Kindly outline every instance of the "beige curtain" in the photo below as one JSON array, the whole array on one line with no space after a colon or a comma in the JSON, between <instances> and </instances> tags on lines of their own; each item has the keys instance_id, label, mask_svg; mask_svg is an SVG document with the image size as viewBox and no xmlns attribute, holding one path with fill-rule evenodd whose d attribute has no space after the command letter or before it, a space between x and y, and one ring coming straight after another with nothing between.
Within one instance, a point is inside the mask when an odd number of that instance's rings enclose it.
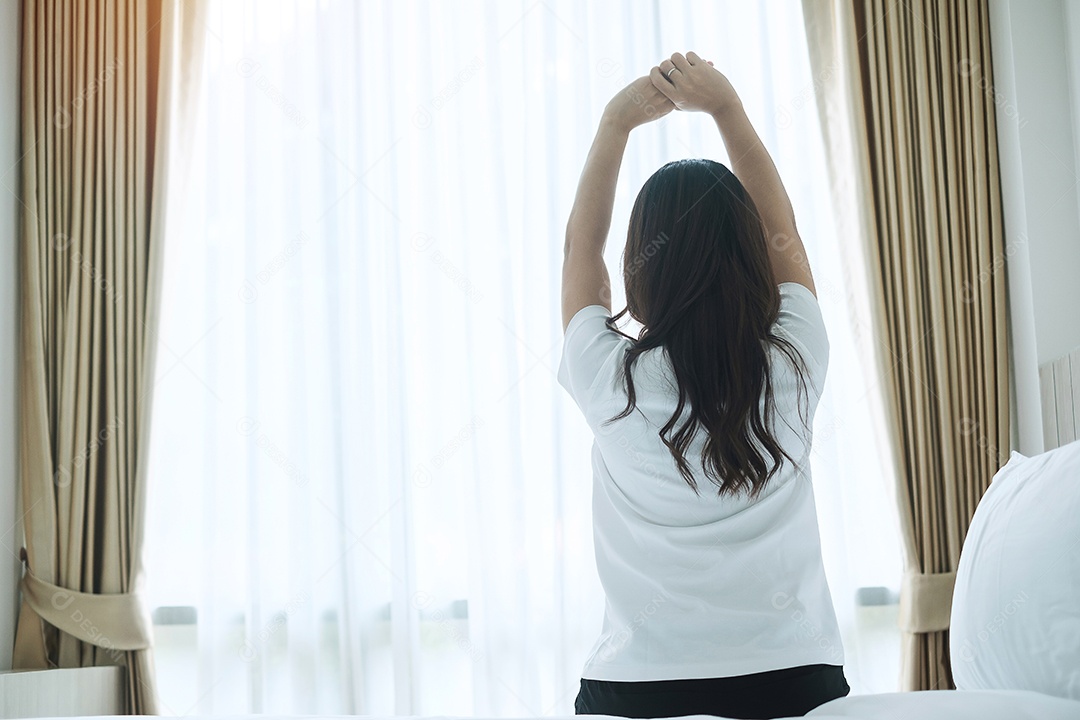
<instances>
[{"instance_id":1,"label":"beige curtain","mask_svg":"<svg viewBox=\"0 0 1080 720\"><path fill-rule=\"evenodd\" d=\"M21 499L25 532L22 596L13 659L14 669L116 665L127 667L127 710L132 713L156 713L149 617L140 597L147 452L166 188L173 102L186 109L192 81L197 77L204 9L202 0L39 0L23 3L21 49L21 360L20 453Z\"/></svg>"},{"instance_id":2,"label":"beige curtain","mask_svg":"<svg viewBox=\"0 0 1080 720\"><path fill-rule=\"evenodd\" d=\"M897 476L897 503L906 556L906 573L901 589L900 625L903 632L902 689L911 690L953 688L948 651L948 631L954 575L964 537L977 504L997 468L1007 460L1009 423L1003 230L986 0L933 1L929 0L804 0L803 4L834 193L853 249L849 263L856 306L852 318L861 328L864 348L879 372L878 415L894 453L889 462Z\"/></svg>"}]
</instances>

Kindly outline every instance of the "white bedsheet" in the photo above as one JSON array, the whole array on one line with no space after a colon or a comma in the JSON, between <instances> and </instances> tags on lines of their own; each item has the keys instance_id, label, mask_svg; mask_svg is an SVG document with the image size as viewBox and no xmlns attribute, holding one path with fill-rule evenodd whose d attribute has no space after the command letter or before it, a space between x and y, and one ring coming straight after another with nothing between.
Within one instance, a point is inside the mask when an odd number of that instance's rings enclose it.
<instances>
[{"instance_id":1,"label":"white bedsheet","mask_svg":"<svg viewBox=\"0 0 1080 720\"><path fill-rule=\"evenodd\" d=\"M964 691L943 690L934 691L848 696L820 706L805 716L820 720L1080 720L1080 701L1054 697L1030 691L996 690ZM415 720L505 720L501 718L467 718L460 716L401 716L393 719L411 718ZM295 720L299 718L336 718L341 716L289 716L261 715L260 720ZM251 720L252 716L188 716L194 720ZM548 716L543 720L574 720L576 716ZM350 716L372 720L392 720L387 716ZM100 716L86 720L120 720L111 716ZM714 716L687 716L703 720L714 720ZM590 717L623 720L610 716L596 715ZM157 715L152 720L161 720Z\"/></svg>"},{"instance_id":2,"label":"white bedsheet","mask_svg":"<svg viewBox=\"0 0 1080 720\"><path fill-rule=\"evenodd\" d=\"M957 720L966 718L985 720L1080 720L1080 702L1029 691L1007 690L981 690L977 691L937 690L929 691L850 696L838 699L818 707L805 716L825 720L836 718L864 718L868 720L897 720L904 717L913 720Z\"/></svg>"}]
</instances>

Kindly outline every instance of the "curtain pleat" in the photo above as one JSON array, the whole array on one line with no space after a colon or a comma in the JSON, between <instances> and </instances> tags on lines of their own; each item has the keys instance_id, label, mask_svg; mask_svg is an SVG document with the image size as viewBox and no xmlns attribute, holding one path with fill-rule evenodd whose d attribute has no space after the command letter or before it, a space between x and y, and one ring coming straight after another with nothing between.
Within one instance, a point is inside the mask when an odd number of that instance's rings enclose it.
<instances>
[{"instance_id":1,"label":"curtain pleat","mask_svg":"<svg viewBox=\"0 0 1080 720\"><path fill-rule=\"evenodd\" d=\"M803 0L814 70L839 69L817 97L830 152L830 173L847 200L866 207L846 210L869 274L863 293L873 331L868 343L878 356L880 429L891 438L897 481L897 501L906 554L906 571L901 590L902 689L921 690L953 687L947 641L954 575L964 537L979 499L1008 453L1009 412L1004 275L999 271L1004 244L986 0L961 0L957 2L862 0L853 4L831 0Z\"/></svg>"},{"instance_id":2,"label":"curtain pleat","mask_svg":"<svg viewBox=\"0 0 1080 720\"><path fill-rule=\"evenodd\" d=\"M22 251L20 283L22 304L20 467L25 534L22 594L13 659L14 669L126 665L128 713L156 713L150 622L140 594L143 573L141 556L145 501L147 433L152 384L160 254L164 222L171 103L191 98L190 71L178 70L184 81L172 87L173 64L196 61L201 40L202 2L82 2L43 0L24 4L22 27Z\"/></svg>"}]
</instances>

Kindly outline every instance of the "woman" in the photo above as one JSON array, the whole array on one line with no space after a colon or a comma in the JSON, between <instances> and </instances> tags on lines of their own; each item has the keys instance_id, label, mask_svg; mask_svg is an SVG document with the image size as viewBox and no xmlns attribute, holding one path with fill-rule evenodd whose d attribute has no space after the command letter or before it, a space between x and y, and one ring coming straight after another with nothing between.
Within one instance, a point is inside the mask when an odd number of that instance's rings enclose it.
<instances>
[{"instance_id":1,"label":"woman","mask_svg":"<svg viewBox=\"0 0 1080 720\"><path fill-rule=\"evenodd\" d=\"M596 563L607 598L602 633L584 667L575 712L645 718L705 714L736 718L794 717L850 691L844 675L841 640L823 568L809 466L811 423L825 377L829 348L812 278L788 197L775 168L725 76L692 52L673 55L622 91L607 106L581 178L566 234L562 303L565 338L558 376L593 428L593 510ZM632 129L675 110L709 112L722 135L733 168L704 159L667 163L644 184L633 207L622 264L628 307L611 318L609 277L602 257L623 150ZM636 339L615 329L615 321L627 313L643 326Z\"/></svg>"}]
</instances>

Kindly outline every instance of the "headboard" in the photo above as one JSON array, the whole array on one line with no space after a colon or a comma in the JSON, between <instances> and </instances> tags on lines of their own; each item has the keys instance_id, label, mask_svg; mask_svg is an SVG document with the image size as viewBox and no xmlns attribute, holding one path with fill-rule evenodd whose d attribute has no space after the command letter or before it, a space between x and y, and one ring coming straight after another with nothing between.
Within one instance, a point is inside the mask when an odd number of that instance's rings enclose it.
<instances>
[{"instance_id":1,"label":"headboard","mask_svg":"<svg viewBox=\"0 0 1080 720\"><path fill-rule=\"evenodd\" d=\"M1080 438L1080 347L1069 353L1040 367L1040 384L1043 421L1045 450L1051 450Z\"/></svg>"}]
</instances>

